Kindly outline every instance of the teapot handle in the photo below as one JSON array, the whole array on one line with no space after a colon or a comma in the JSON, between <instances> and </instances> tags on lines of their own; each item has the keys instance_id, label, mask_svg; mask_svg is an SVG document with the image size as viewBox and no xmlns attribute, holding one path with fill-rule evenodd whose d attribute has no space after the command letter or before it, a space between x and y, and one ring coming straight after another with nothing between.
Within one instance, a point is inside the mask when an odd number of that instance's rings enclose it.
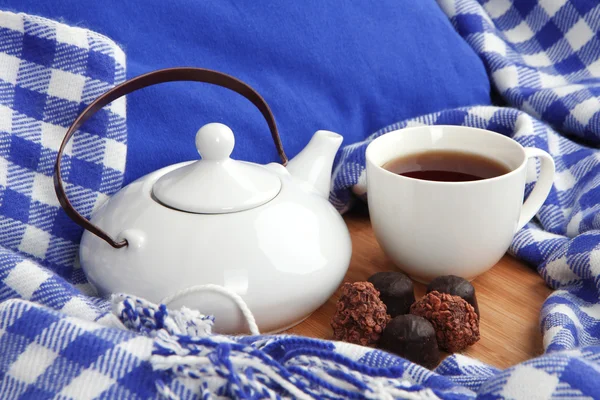
<instances>
[{"instance_id":1,"label":"teapot handle","mask_svg":"<svg viewBox=\"0 0 600 400\"><path fill-rule=\"evenodd\" d=\"M70 218L77 224L105 241L114 248L121 248L128 245L127 240L116 241L108 234L77 212L69 200L62 182L61 169L61 159L68 142L76 131L99 110L116 99L140 89L157 84L176 81L193 81L213 84L227 88L245 97L257 107L267 122L278 153L283 165L287 164L288 160L283 148L273 115L265 100L251 87L239 80L229 75L212 70L189 67L179 67L159 70L144 74L127 81L113 88L97 98L79 115L69 128L59 148L54 169L54 181L55 191L60 204Z\"/></svg>"}]
</instances>

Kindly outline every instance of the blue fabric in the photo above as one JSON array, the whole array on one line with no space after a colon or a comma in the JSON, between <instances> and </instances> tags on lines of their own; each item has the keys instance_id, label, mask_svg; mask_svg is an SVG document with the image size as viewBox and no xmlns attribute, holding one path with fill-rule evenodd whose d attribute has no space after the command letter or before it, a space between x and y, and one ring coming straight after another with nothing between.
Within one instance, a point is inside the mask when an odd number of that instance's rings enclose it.
<instances>
[{"instance_id":1,"label":"blue fabric","mask_svg":"<svg viewBox=\"0 0 600 400\"><path fill-rule=\"evenodd\" d=\"M101 94L125 79L124 53L105 37L87 30L70 28L41 18L2 13L0 17L0 278L4 283L0 288L0 298L26 297L57 309L69 308L76 303L84 307L94 320L104 314L95 304L96 300L83 295L79 290L87 281L75 258L82 230L70 221L53 192L53 170L59 146L69 126L85 106ZM83 215L89 216L96 207L121 187L125 165L126 134L124 101L117 101L109 108L104 109L78 132L64 154L62 171L64 184L72 202Z\"/></svg>"},{"instance_id":2,"label":"blue fabric","mask_svg":"<svg viewBox=\"0 0 600 400\"><path fill-rule=\"evenodd\" d=\"M343 135L347 144L363 140L367 135L395 121L449 108L490 103L489 83L482 63L456 32L433 0L381 0L374 8L346 1L294 0L274 3L266 1L240 1L150 0L143 3L117 0L95 1L65 0L51 2L32 0L0 0L0 8L42 16L85 27L109 36L125 49L128 59L127 77L132 77L156 69L184 65L209 68L229 73L253 86L272 106L288 156L296 155L317 129L333 130ZM198 84L174 83L129 96L127 126L129 143L125 183L164 166L197 157L193 137L199 127L210 122L223 122L230 126L237 136L233 157L257 162L278 161L277 155L263 118L246 100L223 89Z\"/></svg>"},{"instance_id":3,"label":"blue fabric","mask_svg":"<svg viewBox=\"0 0 600 400\"><path fill-rule=\"evenodd\" d=\"M600 398L600 114L600 4L594 0L517 1L497 0L438 0L457 31L483 60L493 84L513 109L484 106L455 108L426 114L389 125L366 140L344 148L335 167L332 201L344 211L356 197L364 197L364 149L371 139L397 128L425 124L455 124L491 129L510 136L522 144L546 149L554 158L558 169L552 192L536 219L514 237L511 252L536 266L548 285L556 289L544 304L541 317L545 354L502 371L459 354L449 357L433 372L381 351L343 343L288 336L227 337L211 334L212 318L187 309L173 310L125 295L115 296L111 302L95 297L75 258L80 234L61 211L52 190L51 168L57 147L75 111L124 78L124 53L110 40L94 33L35 17L0 12L0 301L0 399L199 398L426 398L465 399ZM87 215L120 187L124 174L126 142L123 101L105 110L99 118L78 132L67 154L63 172L75 207ZM527 192L533 187L535 171L532 166Z\"/></svg>"}]
</instances>

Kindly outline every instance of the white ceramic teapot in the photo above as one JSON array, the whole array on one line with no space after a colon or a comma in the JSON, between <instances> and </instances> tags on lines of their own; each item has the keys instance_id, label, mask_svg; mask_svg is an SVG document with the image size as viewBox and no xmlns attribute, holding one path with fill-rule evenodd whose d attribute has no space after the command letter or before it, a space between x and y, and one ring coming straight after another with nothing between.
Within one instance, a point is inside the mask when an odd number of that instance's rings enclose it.
<instances>
[{"instance_id":1,"label":"white ceramic teapot","mask_svg":"<svg viewBox=\"0 0 600 400\"><path fill-rule=\"evenodd\" d=\"M333 159L343 139L339 134L318 130L304 150L288 163L269 107L253 89L235 78L213 71L195 68L171 68L140 76L112 89L87 107L69 129L60 148L55 168L55 189L60 202L68 215L86 230L81 240L80 261L88 279L101 295L128 293L157 303L164 302L175 309L184 306L215 316L215 330L224 333L248 332L246 320L239 307L249 307L261 332L280 331L301 322L333 294L347 271L351 254L351 240L344 221L328 200ZM207 82L226 87L243 95L256 105L266 119L283 162L261 165L234 160L229 157L234 145L234 135L227 126L216 123L205 125L196 134L196 145L202 159L169 166L144 176L122 189L95 211L89 221L75 211L65 195L60 172L61 155L68 141L77 129L99 109L127 93L158 83L176 80Z\"/></svg>"}]
</instances>

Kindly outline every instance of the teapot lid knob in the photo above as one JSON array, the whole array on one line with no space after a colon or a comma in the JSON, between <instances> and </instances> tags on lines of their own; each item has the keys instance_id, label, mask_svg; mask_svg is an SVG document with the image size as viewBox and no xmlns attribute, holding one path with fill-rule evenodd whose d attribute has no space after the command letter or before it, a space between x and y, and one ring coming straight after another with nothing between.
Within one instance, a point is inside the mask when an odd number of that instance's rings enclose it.
<instances>
[{"instance_id":1,"label":"teapot lid knob","mask_svg":"<svg viewBox=\"0 0 600 400\"><path fill-rule=\"evenodd\" d=\"M214 161L225 160L229 158L233 150L235 143L234 135L231 129L226 125L219 123L209 123L200 128L197 133L195 139L196 147L202 159Z\"/></svg>"}]
</instances>

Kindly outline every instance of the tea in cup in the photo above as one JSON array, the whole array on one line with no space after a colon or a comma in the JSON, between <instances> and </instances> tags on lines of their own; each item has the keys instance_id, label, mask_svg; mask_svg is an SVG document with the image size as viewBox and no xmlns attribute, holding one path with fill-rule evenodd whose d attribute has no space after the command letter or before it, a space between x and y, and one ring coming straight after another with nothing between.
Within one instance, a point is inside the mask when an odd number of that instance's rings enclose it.
<instances>
[{"instance_id":1,"label":"tea in cup","mask_svg":"<svg viewBox=\"0 0 600 400\"><path fill-rule=\"evenodd\" d=\"M387 256L401 269L417 281L427 282L438 276L451 274L471 279L487 270L497 263L509 247L515 233L531 220L543 204L551 189L555 170L553 159L545 151L534 148L525 148L509 137L487 130L456 126L422 126L393 131L379 137L370 143L366 151L367 189L369 212L375 236ZM532 157L541 160L539 177L527 200L523 204L528 162Z\"/></svg>"}]
</instances>

